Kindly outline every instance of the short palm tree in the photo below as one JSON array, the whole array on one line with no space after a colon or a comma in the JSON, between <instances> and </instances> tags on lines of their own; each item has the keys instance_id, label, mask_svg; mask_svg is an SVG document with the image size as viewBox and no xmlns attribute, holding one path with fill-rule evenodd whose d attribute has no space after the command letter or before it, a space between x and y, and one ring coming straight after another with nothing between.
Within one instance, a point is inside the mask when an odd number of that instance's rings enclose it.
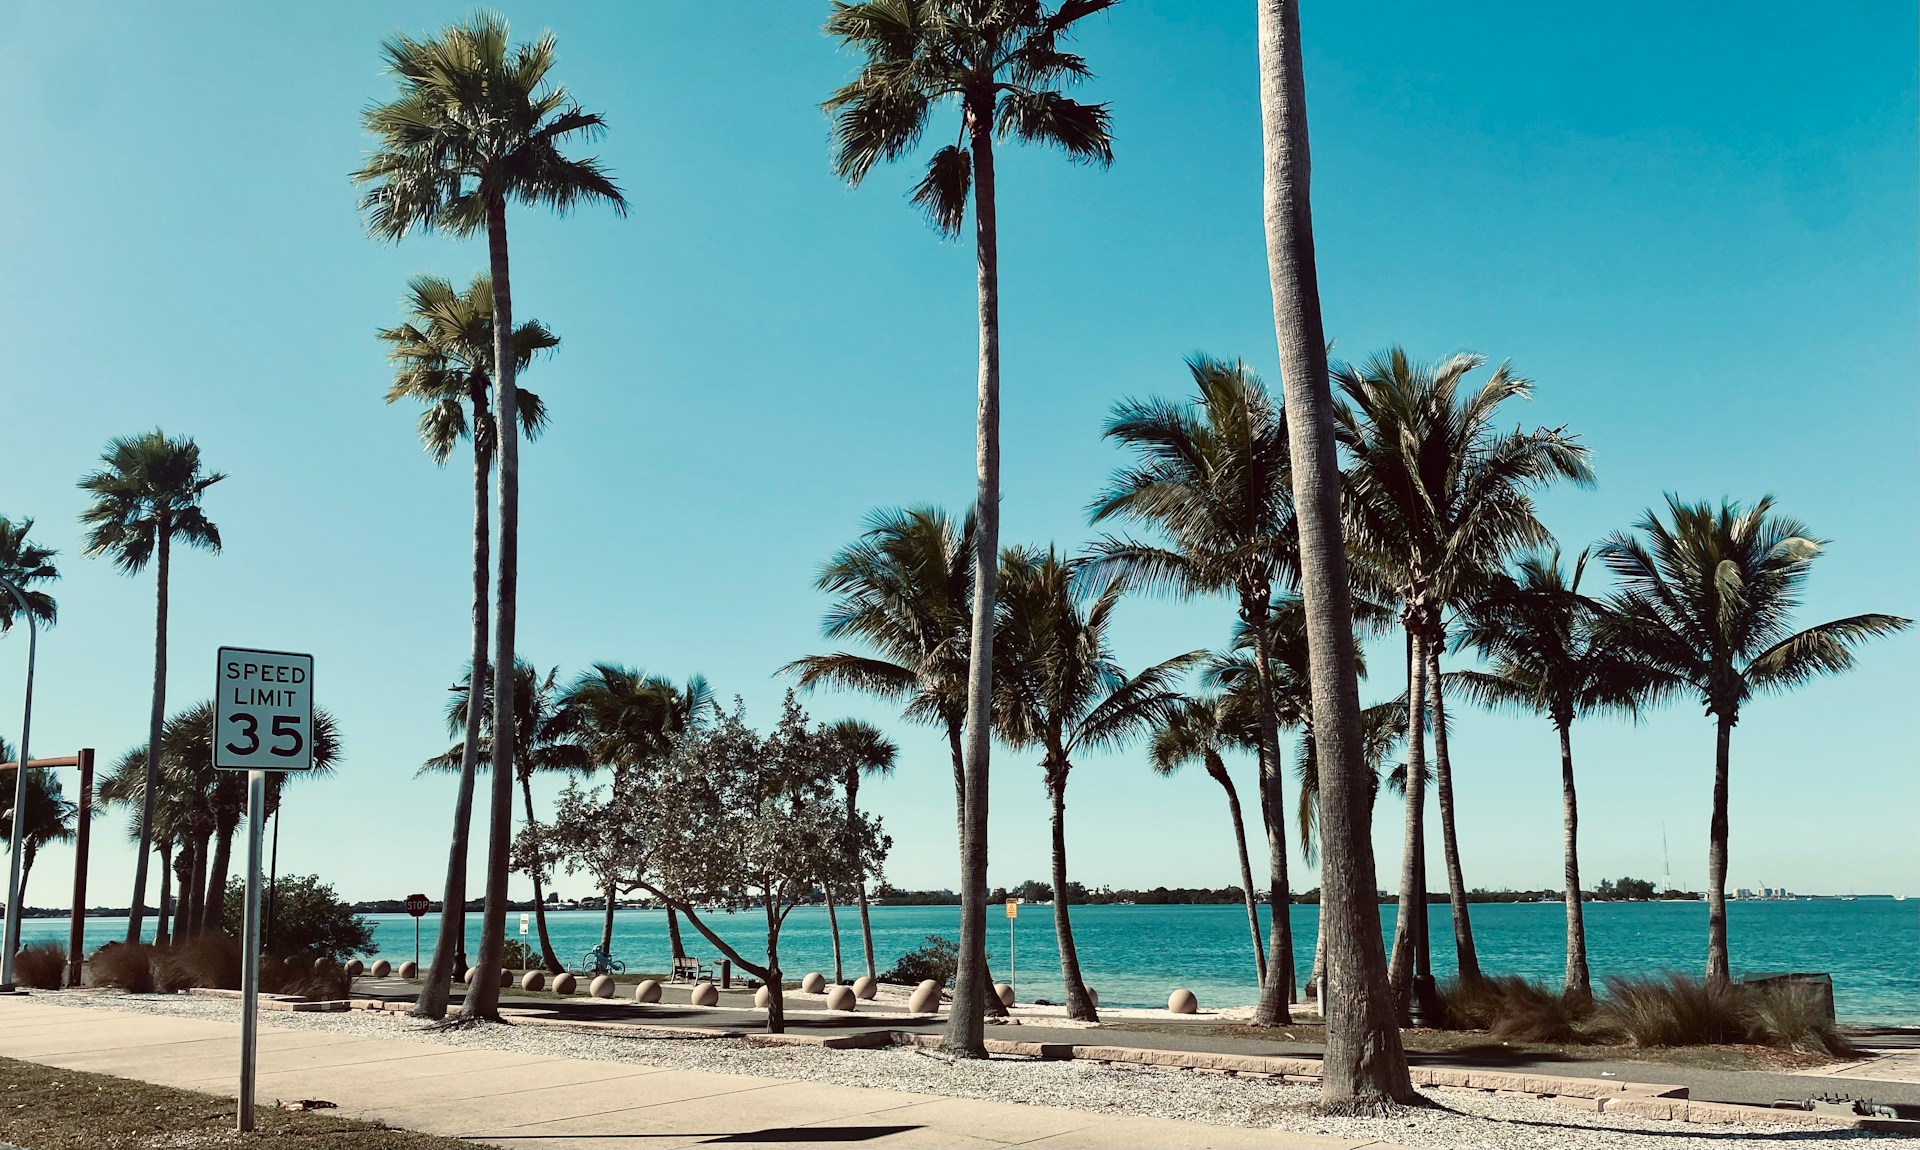
<instances>
[{"instance_id":1,"label":"short palm tree","mask_svg":"<svg viewBox=\"0 0 1920 1150\"><path fill-rule=\"evenodd\" d=\"M1344 401L1336 409L1338 437L1347 454L1347 545L1363 575L1387 587L1397 601L1410 646L1408 729L1434 731L1435 779L1460 979L1471 982L1480 978L1458 846L1440 667L1446 613L1474 600L1510 554L1550 539L1534 512L1531 492L1557 479L1592 483L1589 452L1561 429L1499 431L1493 423L1503 402L1530 397L1532 384L1502 363L1477 389L1466 378L1484 364L1483 357L1462 354L1435 365L1418 364L1396 346L1358 366L1338 365L1332 375ZM1425 768L1423 738L1409 740L1407 828L1401 899L1402 923L1425 909L1423 861ZM1399 930L1389 977L1402 1002L1409 1001L1417 931ZM1429 703L1435 713L1430 727L1424 715Z\"/></svg>"},{"instance_id":2,"label":"short palm tree","mask_svg":"<svg viewBox=\"0 0 1920 1150\"><path fill-rule=\"evenodd\" d=\"M1568 574L1556 549L1524 554L1490 592L1463 612L1458 644L1478 651L1488 669L1453 672L1448 681L1470 698L1484 705L1543 715L1553 724L1559 740L1563 816L1565 905L1567 920L1565 991L1584 998L1591 995L1578 862L1578 810L1571 733L1575 718L1604 711L1634 716L1654 683L1650 669L1599 638L1607 628L1607 606L1579 592L1589 554L1581 552Z\"/></svg>"},{"instance_id":3,"label":"short palm tree","mask_svg":"<svg viewBox=\"0 0 1920 1150\"><path fill-rule=\"evenodd\" d=\"M155 660L143 805L139 817L140 835L126 941L135 944L141 936L152 837L147 830L159 769L159 751L165 719L168 613L171 549L175 543L216 552L222 547L219 529L206 515L201 502L207 489L224 478L223 473L202 471L199 447L189 437L170 438L158 428L150 432L111 440L101 458L104 467L84 476L79 484L92 498L79 520L88 530L83 552L90 557L106 555L123 574L139 574L152 562L157 571Z\"/></svg>"},{"instance_id":4,"label":"short palm tree","mask_svg":"<svg viewBox=\"0 0 1920 1150\"><path fill-rule=\"evenodd\" d=\"M1186 597L1225 592L1236 598L1240 621L1263 643L1273 590L1296 580L1298 567L1286 419L1257 376L1242 362L1196 357L1187 362L1197 392L1190 402L1127 399L1113 407L1104 435L1133 450L1138 462L1115 473L1092 506L1092 521L1122 520L1152 529L1162 538L1158 544L1110 536L1097 540L1091 552L1098 569L1120 573L1132 588L1166 591ZM1294 989L1288 863L1276 719L1272 704L1272 685L1263 679L1257 685L1261 810L1269 847L1272 964L1255 1017L1259 1025L1286 1025ZM1255 659L1256 673L1263 675L1270 664L1265 656Z\"/></svg>"},{"instance_id":5,"label":"short palm tree","mask_svg":"<svg viewBox=\"0 0 1920 1150\"><path fill-rule=\"evenodd\" d=\"M898 746L871 724L858 720L842 720L825 726L824 734L839 766L841 787L850 824L850 834L858 835L858 795L863 780L868 777L885 778L893 772L898 754ZM867 977L878 979L865 877L864 873L856 878L856 889ZM842 978L838 929L834 924L836 980ZM830 888L827 895L831 919L832 895Z\"/></svg>"},{"instance_id":6,"label":"short palm tree","mask_svg":"<svg viewBox=\"0 0 1920 1150\"><path fill-rule=\"evenodd\" d=\"M462 293L440 277L418 276L409 281L406 321L377 335L389 345L395 375L386 397L389 404L409 399L423 405L418 427L424 448L436 464L444 465L462 438L472 440L474 501L470 665L487 666L490 532L488 486L496 443L492 412L495 350L491 278L483 273ZM444 1018L453 973L465 965L465 917L469 835L482 720L480 699L470 697L464 725L464 748L456 799L440 925L433 956L414 1010L416 1017ZM516 377L537 353L557 347L559 339L536 319L520 323L513 336ZM521 388L517 408L521 432L531 440L546 424L546 407L537 394Z\"/></svg>"},{"instance_id":7,"label":"short palm tree","mask_svg":"<svg viewBox=\"0 0 1920 1150\"><path fill-rule=\"evenodd\" d=\"M1060 149L1075 161L1105 165L1112 161L1108 107L1073 100L1061 90L1090 76L1085 60L1063 48L1077 21L1111 6L1112 0L1064 0L1051 9L1038 0L1016 3L979 3L974 0L836 0L825 30L862 58L859 73L824 103L834 122L834 168L850 184L859 185L877 163L902 158L920 142L936 106L952 100L961 120L953 142L936 150L911 197L944 236L959 235L970 199L974 209L979 329L975 597L968 679L966 842L962 852L962 935L957 980L945 1047L954 1054L984 1058L986 842L989 761L992 730L992 625L995 615L1000 503L999 433L1000 381L995 138L1010 138Z\"/></svg>"},{"instance_id":8,"label":"short palm tree","mask_svg":"<svg viewBox=\"0 0 1920 1150\"><path fill-rule=\"evenodd\" d=\"M1095 587L1079 564L1065 560L1052 549L1013 548L1003 555L1001 581L1004 594L997 634L996 722L1003 738L1014 748L1038 748L1051 814L1051 875L1053 914L1069 1018L1097 1022L1097 1011L1084 985L1070 923L1065 830L1065 796L1074 757L1083 750L1118 747L1158 726L1182 701L1177 682L1206 652L1192 651L1128 676L1112 657L1110 628L1125 582L1116 576Z\"/></svg>"},{"instance_id":9,"label":"short palm tree","mask_svg":"<svg viewBox=\"0 0 1920 1150\"><path fill-rule=\"evenodd\" d=\"M26 892L32 867L39 850L50 843L71 841L75 835L76 805L65 798L62 787L55 773L47 769L28 769L26 780L25 817L22 828L23 853L18 895L20 906L27 907ZM13 827L15 784L11 770L0 770L0 839L10 843ZM0 737L0 762L14 762L14 748Z\"/></svg>"},{"instance_id":10,"label":"short palm tree","mask_svg":"<svg viewBox=\"0 0 1920 1150\"><path fill-rule=\"evenodd\" d=\"M29 538L35 522L30 517L14 521L0 514L0 579L18 588L34 621L41 627L53 625L57 620L57 604L50 594L36 586L58 580L59 573L53 562L57 554L54 550L38 545ZM0 634L7 634L20 619L20 603L9 593L0 588Z\"/></svg>"},{"instance_id":11,"label":"short palm tree","mask_svg":"<svg viewBox=\"0 0 1920 1150\"><path fill-rule=\"evenodd\" d=\"M490 796L488 879L477 978L463 1002L462 1017L496 1018L511 850L515 643L517 607L519 401L513 356L504 347L514 327L507 223L508 203L546 206L562 214L585 203L602 202L624 215L627 201L596 159L568 157L565 146L604 131L604 117L582 109L564 88L550 83L556 44L550 33L529 44L512 45L506 19L484 11L422 39L395 34L382 45L382 54L400 89L393 100L367 109L363 123L377 139L377 148L353 178L367 189L361 202L368 229L378 239L397 241L412 231L444 231L463 238L483 231L487 238L493 315L499 513L496 636L491 671L500 708L500 761Z\"/></svg>"},{"instance_id":12,"label":"short palm tree","mask_svg":"<svg viewBox=\"0 0 1920 1150\"><path fill-rule=\"evenodd\" d=\"M543 675L524 658L517 663L514 702L520 717L514 728L519 747L513 761L523 802L526 827L538 828L531 788L532 776L539 772L584 771L589 760L560 719L561 698L555 667ZM461 739L442 754L426 761L418 773L465 773L466 745L464 738L472 679L470 670L450 692L445 714L449 734ZM544 885L547 868L536 852L527 868L533 884L536 926L543 964L549 972L557 974L566 969L553 950L546 919ZM493 770L493 700L487 677L483 676L482 703L483 729L477 752L477 769Z\"/></svg>"},{"instance_id":13,"label":"short palm tree","mask_svg":"<svg viewBox=\"0 0 1920 1150\"><path fill-rule=\"evenodd\" d=\"M1729 837L1728 814L1730 739L1745 704L1755 695L1785 691L1825 674L1839 673L1853 666L1853 649L1867 639L1903 631L1912 620L1888 614L1860 614L1791 632L1790 621L1813 562L1825 546L1801 522L1776 513L1771 495L1746 508L1732 501L1688 503L1669 495L1666 521L1650 510L1637 525L1638 536L1615 532L1601 545L1600 555L1616 577L1617 589L1603 637L1655 674L1654 697L1693 694L1716 723L1715 770L1708 861L1709 934L1706 973L1708 984L1724 985L1731 979L1725 899Z\"/></svg>"}]
</instances>

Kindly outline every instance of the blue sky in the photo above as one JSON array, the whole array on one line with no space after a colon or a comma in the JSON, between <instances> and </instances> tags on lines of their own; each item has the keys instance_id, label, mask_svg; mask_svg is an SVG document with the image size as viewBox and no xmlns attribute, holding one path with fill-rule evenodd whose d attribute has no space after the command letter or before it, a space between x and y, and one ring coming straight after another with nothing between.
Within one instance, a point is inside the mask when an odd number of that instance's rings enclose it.
<instances>
[{"instance_id":1,"label":"blue sky","mask_svg":"<svg viewBox=\"0 0 1920 1150\"><path fill-rule=\"evenodd\" d=\"M37 518L36 537L62 551L61 623L43 642L34 745L44 755L92 744L108 759L145 738L153 585L79 556L79 478L110 436L160 426L197 437L210 464L232 474L207 500L228 547L175 564L170 702L208 697L218 644L313 651L320 699L339 717L348 753L338 779L302 786L284 821L281 869L321 872L354 898L438 890L452 785L411 772L446 745L440 710L466 651L468 478L422 456L409 412L381 403L389 373L373 330L396 320L405 277L427 271L463 280L485 263L482 246L424 237L385 247L364 236L347 176L368 146L357 113L392 89L375 54L380 38L464 16L465 5L13 5L0 14L0 337L7 349L3 513ZM1317 235L1328 332L1347 356L1401 342L1423 358L1469 349L1511 361L1539 387L1514 422L1568 426L1594 449L1599 487L1544 496L1543 516L1571 551L1626 523L1670 490L1697 499L1772 493L1834 545L1816 567L1804 618L1916 609L1916 85L1912 7L1871 5L1840 18L1803 5L1395 5L1310 5L1305 22ZM821 648L812 572L877 506L970 499L975 342L971 248L939 240L903 200L915 169L880 170L858 191L832 177L821 101L853 66L819 31L823 5L767 1L720 5L512 4L516 32L558 34L563 82L613 126L598 150L629 192L632 213L512 217L516 306L565 340L525 381L549 400L553 428L524 453L521 650L543 667L615 660L677 677L698 671L770 722L786 661ZM1001 156L1007 542L1083 542L1087 499L1120 458L1097 433L1120 396L1185 393L1187 354L1242 356L1278 384L1261 232L1253 6L1136 0L1091 23L1081 41L1116 123L1116 165L1104 173L1018 149ZM1920 642L1911 634L1871 646L1854 674L1753 706L1734 735L1732 883L1830 892L1913 889L1914 725ZM1702 884L1713 734L1695 706L1679 705L1635 728L1599 721L1576 730L1587 876L1660 875L1663 820L1678 882ZM1092 885L1225 885L1235 877L1222 798L1204 777L1154 778L1137 750L1083 761L1068 793L1072 873ZM1556 748L1544 722L1462 713L1454 741L1466 875L1472 886L1554 886L1560 873ZM954 883L951 792L942 739L861 698L819 695L814 715L881 720L903 747L898 777L865 792L896 838L891 878L908 887ZM992 881L1045 874L1045 803L1032 755L995 757ZM1131 668L1226 637L1230 604L1126 603L1119 655ZM99 824L93 900L124 903L130 857L119 815ZM16 739L24 642L0 641L0 730ZM33 903L63 899L71 855L54 849L36 866ZM1400 810L1384 805L1378 830L1383 878L1397 872ZM1377 651L1369 699L1398 692L1396 643Z\"/></svg>"}]
</instances>

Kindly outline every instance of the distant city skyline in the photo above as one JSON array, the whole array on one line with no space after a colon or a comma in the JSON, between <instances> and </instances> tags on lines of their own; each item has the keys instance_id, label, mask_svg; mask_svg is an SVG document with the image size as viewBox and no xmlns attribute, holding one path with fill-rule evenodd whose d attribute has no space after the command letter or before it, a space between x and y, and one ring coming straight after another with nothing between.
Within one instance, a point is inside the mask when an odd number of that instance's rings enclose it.
<instances>
[{"instance_id":1,"label":"distant city skyline","mask_svg":"<svg viewBox=\"0 0 1920 1150\"><path fill-rule=\"evenodd\" d=\"M436 1L401 11L367 2L301 7L17 8L0 18L7 168L0 175L0 336L9 348L7 514L59 551L61 622L42 636L33 739L37 756L97 747L102 768L144 740L152 660L153 582L81 556L79 479L112 436L159 427L194 436L223 481L206 499L227 548L174 561L169 710L210 698L219 644L313 652L316 700L338 717L345 750L339 775L289 787L279 871L321 874L351 900L440 891L452 781L412 772L447 746L443 704L466 659L468 477L424 458L411 411L381 402L392 373L374 330L399 322L406 277L429 272L463 283L486 262L482 245L429 237L387 247L366 238L347 177L369 147L358 112L389 92L378 42L465 16L471 5ZM1569 429L1596 452L1597 489L1554 488L1540 507L1569 557L1674 493L1750 501L1769 491L1831 545L1812 570L1803 623L1870 610L1920 616L1920 458L1915 457L1920 148L1914 11L1679 8L1452 10L1410 3L1307 11L1317 245L1328 329L1340 359L1402 343L1422 359L1473 349L1537 381L1535 400L1510 418ZM527 372L554 421L524 452L520 651L566 677L608 660L678 679L702 672L763 730L777 717L786 662L826 648L814 572L879 507L936 502L958 513L971 496L974 358L972 250L939 240L905 199L915 173L886 170L851 191L830 172L823 100L853 67L819 31L825 5L762 3L724 28L729 66L716 70L712 15L698 5L647 11L607 2L508 6L517 38L554 30L567 86L612 125L596 149L634 200L632 215L513 216L517 314L546 321L564 342ZM1006 543L1086 543L1088 501L1122 456L1099 438L1102 418L1121 397L1187 395L1186 355L1242 356L1278 389L1262 233L1253 9L1135 0L1091 21L1081 44L1097 74L1081 94L1112 103L1117 160L1105 173L1009 148L1001 170ZM1751 704L1734 734L1730 887L1915 894L1913 701L1920 692L1920 640L1912 632L1866 646L1855 671ZM1714 731L1691 700L1632 724L1578 724L1583 876L1660 878L1690 889L1703 889ZM1222 797L1200 770L1159 779L1138 747L1085 758L1069 792L1071 877L1089 886L1221 886L1238 881ZM1548 723L1458 706L1450 714L1466 885L1547 889L1560 883L1557 747ZM802 699L816 719L870 718L901 745L897 775L861 790L896 841L887 877L901 888L958 888L945 740L873 700L822 692ZM1046 811L1037 754L995 750L990 883L1009 886L1047 874ZM1129 669L1229 638L1233 605L1130 597L1118 609L1119 658ZM132 870L124 810L95 823L90 903L123 906ZM0 639L0 734L17 743L25 634ZM41 851L26 901L60 906L70 885L71 849ZM1370 644L1366 703L1404 688L1398 638ZM1401 806L1383 796L1375 833L1382 885L1397 881ZM1255 773L1244 755L1228 764L1248 797ZM1429 887L1445 885L1433 820ZM1319 882L1295 853L1295 887Z\"/></svg>"}]
</instances>

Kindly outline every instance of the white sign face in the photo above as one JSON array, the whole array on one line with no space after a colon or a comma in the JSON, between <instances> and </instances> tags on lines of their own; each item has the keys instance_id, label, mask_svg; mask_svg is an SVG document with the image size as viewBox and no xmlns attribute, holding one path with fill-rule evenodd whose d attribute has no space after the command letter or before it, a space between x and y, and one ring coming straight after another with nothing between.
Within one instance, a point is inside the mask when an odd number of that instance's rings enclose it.
<instances>
[{"instance_id":1,"label":"white sign face","mask_svg":"<svg viewBox=\"0 0 1920 1150\"><path fill-rule=\"evenodd\" d=\"M285 771L304 771L312 769L313 715L312 684L312 655L225 647L218 650L214 766L223 769Z\"/></svg>"},{"instance_id":2,"label":"white sign face","mask_svg":"<svg viewBox=\"0 0 1920 1150\"><path fill-rule=\"evenodd\" d=\"M522 913L519 918L519 932L521 936L527 936L529 933L530 920L531 916L526 913Z\"/></svg>"}]
</instances>

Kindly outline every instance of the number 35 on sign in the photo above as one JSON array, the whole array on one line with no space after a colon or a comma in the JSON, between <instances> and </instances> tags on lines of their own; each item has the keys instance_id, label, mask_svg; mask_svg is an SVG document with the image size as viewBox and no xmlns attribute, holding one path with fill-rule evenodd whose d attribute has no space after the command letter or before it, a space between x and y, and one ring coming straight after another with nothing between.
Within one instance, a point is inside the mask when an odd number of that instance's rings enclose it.
<instances>
[{"instance_id":1,"label":"number 35 on sign","mask_svg":"<svg viewBox=\"0 0 1920 1150\"><path fill-rule=\"evenodd\" d=\"M218 651L218 674L214 766L223 769L285 771L304 771L312 768L313 705L312 696L313 663L311 655L221 646Z\"/></svg>"}]
</instances>

